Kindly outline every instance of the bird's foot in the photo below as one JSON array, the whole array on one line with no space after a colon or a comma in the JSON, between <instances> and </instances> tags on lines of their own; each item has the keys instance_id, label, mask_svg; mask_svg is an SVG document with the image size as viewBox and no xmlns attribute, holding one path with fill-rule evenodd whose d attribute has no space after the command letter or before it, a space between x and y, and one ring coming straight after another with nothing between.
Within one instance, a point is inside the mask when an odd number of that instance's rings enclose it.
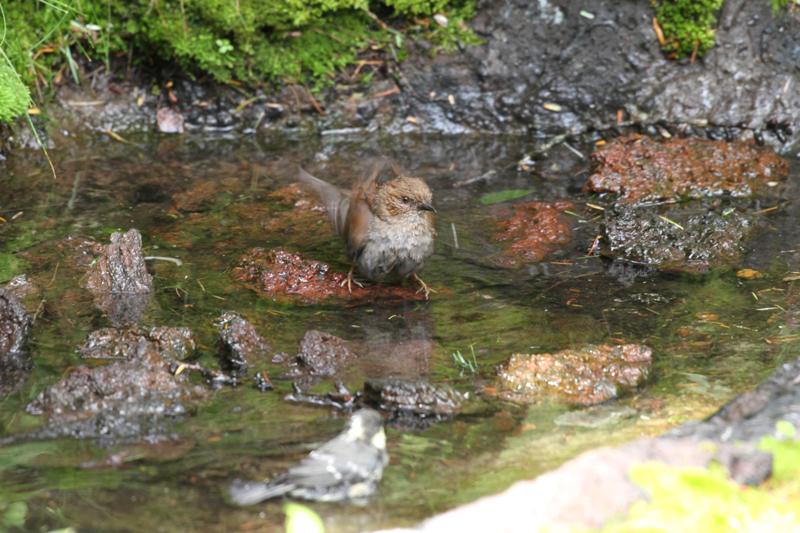
<instances>
[{"instance_id":1,"label":"bird's foot","mask_svg":"<svg viewBox=\"0 0 800 533\"><path fill-rule=\"evenodd\" d=\"M354 267L351 268L347 275L346 279L341 282L340 287L344 287L346 285L348 289L348 293L352 294L352 285L354 284L361 288L364 288L364 285L353 277Z\"/></svg>"},{"instance_id":2,"label":"bird's foot","mask_svg":"<svg viewBox=\"0 0 800 533\"><path fill-rule=\"evenodd\" d=\"M420 288L415 292L418 293L423 292L426 300L430 299L430 293L436 293L437 291L430 288L416 273L412 273L413 276L420 286Z\"/></svg>"}]
</instances>

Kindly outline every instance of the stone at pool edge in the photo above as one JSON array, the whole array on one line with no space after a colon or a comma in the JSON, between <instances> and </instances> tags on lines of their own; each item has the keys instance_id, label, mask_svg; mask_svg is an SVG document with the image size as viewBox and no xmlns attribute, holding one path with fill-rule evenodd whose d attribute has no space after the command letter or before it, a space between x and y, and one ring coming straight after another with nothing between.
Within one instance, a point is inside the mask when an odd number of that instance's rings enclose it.
<instances>
[{"instance_id":1,"label":"stone at pool edge","mask_svg":"<svg viewBox=\"0 0 800 533\"><path fill-rule=\"evenodd\" d=\"M333 271L329 264L316 260L306 259L299 254L290 252L279 248L268 250L258 247L249 250L240 257L239 264L233 270L233 276L260 294L279 301L297 301L305 303L312 303L332 299L346 300L356 302L378 299L416 301L425 301L424 293L417 292L418 287L411 281L403 285L365 283L363 288L354 284L349 292L345 283L346 273Z\"/></svg>"},{"instance_id":2,"label":"stone at pool edge","mask_svg":"<svg viewBox=\"0 0 800 533\"><path fill-rule=\"evenodd\" d=\"M530 403L551 399L573 405L587 406L601 403L615 398L624 392L635 388L647 379L652 361L652 349L643 345L628 344L624 345L591 345L550 353L528 354L513 354L507 364L502 367L498 375L498 393L505 399Z\"/></svg>"}]
</instances>

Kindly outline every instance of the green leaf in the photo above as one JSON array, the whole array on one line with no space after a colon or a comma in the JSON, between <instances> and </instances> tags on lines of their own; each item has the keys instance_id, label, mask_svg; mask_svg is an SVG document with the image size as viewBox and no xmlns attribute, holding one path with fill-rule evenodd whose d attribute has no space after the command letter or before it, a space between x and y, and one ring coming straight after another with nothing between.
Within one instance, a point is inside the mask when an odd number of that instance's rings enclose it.
<instances>
[{"instance_id":1,"label":"green leaf","mask_svg":"<svg viewBox=\"0 0 800 533\"><path fill-rule=\"evenodd\" d=\"M28 509L26 503L22 502L15 502L8 505L0 518L0 525L5 526L3 529L12 527L21 528L25 525L25 521Z\"/></svg>"},{"instance_id":2,"label":"green leaf","mask_svg":"<svg viewBox=\"0 0 800 533\"><path fill-rule=\"evenodd\" d=\"M794 439L797 435L797 430L792 423L784 420L781 420L776 423L776 434L780 437L788 439Z\"/></svg>"},{"instance_id":3,"label":"green leaf","mask_svg":"<svg viewBox=\"0 0 800 533\"><path fill-rule=\"evenodd\" d=\"M286 533L324 533L325 529L322 520L316 512L307 506L291 502L284 505L284 511L286 515L285 529Z\"/></svg>"},{"instance_id":4,"label":"green leaf","mask_svg":"<svg viewBox=\"0 0 800 533\"><path fill-rule=\"evenodd\" d=\"M511 189L509 190L500 191L484 194L486 195L481 196L479 200L481 204L486 205L494 204L521 198L530 194L535 191L532 189Z\"/></svg>"}]
</instances>

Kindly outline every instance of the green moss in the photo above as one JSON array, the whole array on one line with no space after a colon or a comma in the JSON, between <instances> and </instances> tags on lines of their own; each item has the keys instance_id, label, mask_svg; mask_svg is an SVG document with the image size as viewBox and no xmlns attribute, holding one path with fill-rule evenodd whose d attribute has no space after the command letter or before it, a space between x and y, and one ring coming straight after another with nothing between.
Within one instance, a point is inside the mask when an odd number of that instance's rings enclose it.
<instances>
[{"instance_id":1,"label":"green moss","mask_svg":"<svg viewBox=\"0 0 800 533\"><path fill-rule=\"evenodd\" d=\"M25 262L14 255L9 253L0 253L0 283L8 281L25 270L26 265L27 266Z\"/></svg>"},{"instance_id":2,"label":"green moss","mask_svg":"<svg viewBox=\"0 0 800 533\"><path fill-rule=\"evenodd\" d=\"M79 77L73 55L107 61L115 54L143 63L158 64L173 62L189 73L210 76L221 82L237 81L252 86L274 81L311 82L316 86L332 83L333 75L356 61L360 51L385 49L398 59L403 57L403 33L386 25L391 22L401 29L432 41L440 49L449 49L460 43L474 43L478 40L462 21L474 14L475 0L320 0L194 0L190 2L182 0L66 0L54 1L11 0L3 3L8 33L4 48L25 83L48 83L56 71ZM432 23L434 14L446 15L447 25ZM385 22L377 20L374 11L389 17Z\"/></svg>"},{"instance_id":3,"label":"green moss","mask_svg":"<svg viewBox=\"0 0 800 533\"><path fill-rule=\"evenodd\" d=\"M664 51L675 57L683 57L695 55L701 56L715 45L715 27L717 20L717 14L724 0L661 0L656 7L656 17L664 35L665 42L663 46Z\"/></svg>"}]
</instances>

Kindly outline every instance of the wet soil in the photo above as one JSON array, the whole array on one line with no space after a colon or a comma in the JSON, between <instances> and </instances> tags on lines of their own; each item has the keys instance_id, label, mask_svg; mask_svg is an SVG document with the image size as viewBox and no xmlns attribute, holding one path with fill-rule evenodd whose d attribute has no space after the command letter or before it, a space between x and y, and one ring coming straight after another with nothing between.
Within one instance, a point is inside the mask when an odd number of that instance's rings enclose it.
<instances>
[{"instance_id":1,"label":"wet soil","mask_svg":"<svg viewBox=\"0 0 800 533\"><path fill-rule=\"evenodd\" d=\"M102 137L82 137L51 152L60 175L54 180L37 154L12 153L1 176L0 284L23 272L36 288L21 299L32 321L27 343L31 366L0 406L0 467L8 500L28 503L27 528L171 529L225 531L238 528L280 529L283 520L280 501L240 510L225 503L223 490L233 478L260 479L280 473L315 446L339 433L348 414L335 406L286 401L296 380L290 365L308 331L325 332L352 353L325 376L313 376L303 394L336 397L338 380L350 391L361 391L366 381L388 380L389 409L442 409L448 413L429 426L390 426L387 432L390 460L377 494L367 507L315 505L330 531L355 531L409 524L555 467L589 448L662 433L684 421L704 418L796 356L800 343L797 281L800 268L798 165L793 159L784 185L743 198L690 202L696 214L735 212L758 221L758 239L743 240L730 269L694 274L651 272L621 279L616 266L599 255L609 202L580 191L592 170L587 164L595 143L560 144L534 158L538 145L521 137L358 136L307 136L293 134L236 138L129 136L130 145ZM257 281L239 280L243 260L253 249L286 251L298 265L326 264L320 277L331 290L350 268L342 245L319 213L297 193L287 193L297 164L314 161L316 174L347 187L364 161L379 154L391 157L430 183L438 212L436 252L421 274L438 292L428 301L417 300L416 287L370 286L357 299L338 293L332 298L277 297L257 290ZM619 345L635 343L653 348L649 379L607 403L609 423L571 423L561 415L583 412L561 401L507 402L493 393L499 369L515 354L550 354L591 344ZM135 326L117 324L82 284L101 244L134 228L142 235L141 253L152 287ZM551 255L509 270L494 262L507 242L496 241L497 223L531 201L549 204L567 200L574 208L560 213L573 236ZM225 311L244 317L270 348L268 355L246 356L249 370L236 386L213 389L193 367L220 372L220 332L216 324ZM141 347L142 357L88 360L79 350L89 339L99 352L116 354L117 346ZM511 190L530 190L524 199L485 206L482 197ZM463 398L461 407L440 398L435 391L453 389ZM256 387L255 372L268 375L274 389ZM757 270L762 276L736 277L737 269ZM658 212L682 225L687 220L669 211ZM200 191L195 202L181 204L189 191ZM176 334L190 329L194 345Z\"/></svg>"}]
</instances>

